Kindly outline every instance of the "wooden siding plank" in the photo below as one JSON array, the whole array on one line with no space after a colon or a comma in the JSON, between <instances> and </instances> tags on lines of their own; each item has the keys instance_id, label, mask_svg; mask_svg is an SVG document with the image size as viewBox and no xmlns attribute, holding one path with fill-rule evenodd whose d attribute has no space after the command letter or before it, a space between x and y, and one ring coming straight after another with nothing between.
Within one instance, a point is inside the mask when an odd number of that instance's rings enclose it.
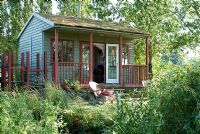
<instances>
[{"instance_id":1,"label":"wooden siding plank","mask_svg":"<svg viewBox=\"0 0 200 134\"><path fill-rule=\"evenodd\" d=\"M19 65L21 62L21 53L24 52L26 54L29 50L30 54L31 67L36 67L36 57L37 53L43 54L42 49L43 42L42 31L46 29L51 27L50 25L35 17L33 17L30 21L26 28L25 27L24 31L19 38L19 48L18 59ZM40 61L43 62L43 58L44 57L40 56ZM30 52L31 48L32 45L32 52ZM41 62L40 66L42 64ZM25 63L26 65L26 60Z\"/></svg>"}]
</instances>

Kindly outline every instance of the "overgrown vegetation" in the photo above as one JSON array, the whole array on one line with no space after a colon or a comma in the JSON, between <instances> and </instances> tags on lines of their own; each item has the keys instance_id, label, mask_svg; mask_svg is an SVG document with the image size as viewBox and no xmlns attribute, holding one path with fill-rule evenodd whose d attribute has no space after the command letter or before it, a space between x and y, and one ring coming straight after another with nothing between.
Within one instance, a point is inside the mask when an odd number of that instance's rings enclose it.
<instances>
[{"instance_id":1,"label":"overgrown vegetation","mask_svg":"<svg viewBox=\"0 0 200 134\"><path fill-rule=\"evenodd\" d=\"M79 81L68 80L64 80L63 88L66 90L79 91L80 91L81 88L80 85Z\"/></svg>"},{"instance_id":2,"label":"overgrown vegetation","mask_svg":"<svg viewBox=\"0 0 200 134\"><path fill-rule=\"evenodd\" d=\"M59 106L53 104L53 102L47 99L42 99L37 93L29 94L26 92L18 93L20 92L13 92L12 96L10 93L5 92L1 92L0 95L0 119L1 123L0 128L0 133L49 133L53 133L57 132L57 130L58 126L56 125L58 112L57 109Z\"/></svg>"},{"instance_id":3,"label":"overgrown vegetation","mask_svg":"<svg viewBox=\"0 0 200 134\"><path fill-rule=\"evenodd\" d=\"M97 107L92 106L81 97L77 95L72 96L67 92L51 84L47 84L46 88L42 94L36 91L28 92L21 90L19 92L15 91L12 95L8 92L0 92L0 133L76 133L80 132L85 133L102 133L106 131L105 127L106 128L112 125L112 116L114 116L114 107L111 105L104 105ZM74 90L75 91L77 94L77 90Z\"/></svg>"},{"instance_id":4,"label":"overgrown vegetation","mask_svg":"<svg viewBox=\"0 0 200 134\"><path fill-rule=\"evenodd\" d=\"M132 106L126 102L121 106L113 126L112 126L111 130L117 133L142 133L140 134L149 133L153 134L158 133L200 133L200 120L199 115L200 111L199 107L200 101L200 71L199 62L195 62L191 65L181 66L173 66L169 67L162 72L162 76L155 78L152 82L152 84L146 91L147 96L143 96Z\"/></svg>"},{"instance_id":5,"label":"overgrown vegetation","mask_svg":"<svg viewBox=\"0 0 200 134\"><path fill-rule=\"evenodd\" d=\"M115 133L144 134L148 133L152 134L159 133L200 133L200 120L199 115L200 111L199 107L200 101L200 62L193 62L192 64L183 66L172 66L167 69L163 69L161 73L155 79L151 81L151 86L141 91L130 92L126 97L131 98L126 101L122 101L121 105L117 108L115 104L107 104L95 106L87 102L84 95L80 96L76 95L72 97L69 93L54 86L49 84L42 94L35 92L31 93L23 92L15 92L11 95L6 92L0 92L0 133L80 133ZM73 92L77 92L75 89Z\"/></svg>"}]
</instances>

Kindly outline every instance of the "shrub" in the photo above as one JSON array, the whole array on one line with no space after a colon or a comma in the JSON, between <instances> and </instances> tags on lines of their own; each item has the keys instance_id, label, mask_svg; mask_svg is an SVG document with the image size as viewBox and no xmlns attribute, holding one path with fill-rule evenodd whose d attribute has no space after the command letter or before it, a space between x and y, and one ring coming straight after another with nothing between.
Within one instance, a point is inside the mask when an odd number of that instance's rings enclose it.
<instances>
[{"instance_id":1,"label":"shrub","mask_svg":"<svg viewBox=\"0 0 200 134\"><path fill-rule=\"evenodd\" d=\"M146 89L147 95L144 99L143 97L138 101L134 102L134 106L126 102L122 104L118 111L116 118L113 125L110 130L111 132L122 133L167 133L200 133L200 120L199 115L200 111L199 107L200 101L200 70L199 63L196 63L192 65L180 66L174 66L164 70L160 76L155 78L151 82L151 86Z\"/></svg>"},{"instance_id":2,"label":"shrub","mask_svg":"<svg viewBox=\"0 0 200 134\"><path fill-rule=\"evenodd\" d=\"M197 107L199 107L200 97L200 71L199 64L195 63L197 64L192 66L191 65L179 67L172 69L166 76L165 74L155 86L154 84L153 90L158 89L159 96L160 102L159 110L162 115L163 124L161 128L161 131L167 133L200 133L200 128L199 130L200 125L199 122L200 120L199 115L200 109Z\"/></svg>"},{"instance_id":3,"label":"shrub","mask_svg":"<svg viewBox=\"0 0 200 134\"><path fill-rule=\"evenodd\" d=\"M85 107L81 106L82 107L72 107L62 112L62 118L66 125L63 129L64 133L65 132L65 128L71 133L95 133L100 134L106 132L106 130L113 124L112 115L114 114L109 115L106 111L104 111L106 108L105 107L103 108L104 110L100 109L100 108L89 107ZM113 110L115 109L110 109L109 107L109 110Z\"/></svg>"},{"instance_id":4,"label":"shrub","mask_svg":"<svg viewBox=\"0 0 200 134\"><path fill-rule=\"evenodd\" d=\"M52 105L63 107L61 108L65 108L67 107L67 103L68 97L65 91L60 88L57 86L53 84L47 83L46 86L46 91L44 97L48 100L54 104Z\"/></svg>"},{"instance_id":5,"label":"shrub","mask_svg":"<svg viewBox=\"0 0 200 134\"><path fill-rule=\"evenodd\" d=\"M52 133L57 133L58 128L56 124L57 120L57 112L56 107L52 105L52 103L46 100L40 100L38 96L38 94L34 93L33 94L29 94L26 92L18 93L20 92L13 92L12 96L9 93L5 92L6 93L2 92L0 94L0 124L0 133Z\"/></svg>"},{"instance_id":6,"label":"shrub","mask_svg":"<svg viewBox=\"0 0 200 134\"><path fill-rule=\"evenodd\" d=\"M80 85L79 81L68 80L64 80L64 83L63 88L66 90L79 91L80 91L81 88Z\"/></svg>"},{"instance_id":7,"label":"shrub","mask_svg":"<svg viewBox=\"0 0 200 134\"><path fill-rule=\"evenodd\" d=\"M146 101L141 98L140 100L133 102L135 103L126 102L122 102L119 109L114 121L114 125L110 128L110 133L117 133L122 134L120 133L129 134L143 134L147 133L150 134L154 134L159 132L159 127L162 123L161 116L159 112L154 110L157 109L157 105L155 104L153 104L149 105Z\"/></svg>"}]
</instances>

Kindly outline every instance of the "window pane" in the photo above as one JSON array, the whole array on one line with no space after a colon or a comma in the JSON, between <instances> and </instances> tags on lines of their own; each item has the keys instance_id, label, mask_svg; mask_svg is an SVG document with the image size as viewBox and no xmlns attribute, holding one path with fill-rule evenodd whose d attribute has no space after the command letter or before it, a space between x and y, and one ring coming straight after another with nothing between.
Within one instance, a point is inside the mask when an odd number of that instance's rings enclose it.
<instances>
[{"instance_id":1,"label":"window pane","mask_svg":"<svg viewBox=\"0 0 200 134\"><path fill-rule=\"evenodd\" d=\"M83 44L82 47L82 63L89 63L89 45L87 44Z\"/></svg>"},{"instance_id":2,"label":"window pane","mask_svg":"<svg viewBox=\"0 0 200 134\"><path fill-rule=\"evenodd\" d=\"M117 69L116 60L117 62L116 57L117 53L116 48L116 46L109 46L108 49L108 58L107 56L108 60L108 78L111 79L116 79L117 75L116 76L117 72Z\"/></svg>"},{"instance_id":3,"label":"window pane","mask_svg":"<svg viewBox=\"0 0 200 134\"><path fill-rule=\"evenodd\" d=\"M73 41L59 41L58 46L58 61L61 62L73 62L74 58L73 45ZM55 42L53 42L51 49L52 49L52 53L51 58L52 56L52 60L54 63L55 51Z\"/></svg>"},{"instance_id":4,"label":"window pane","mask_svg":"<svg viewBox=\"0 0 200 134\"><path fill-rule=\"evenodd\" d=\"M73 51L73 43L74 42L70 41L69 40L67 48L68 50L68 54L67 52L68 56L66 57L68 57L68 61L72 62L74 58Z\"/></svg>"},{"instance_id":5,"label":"window pane","mask_svg":"<svg viewBox=\"0 0 200 134\"><path fill-rule=\"evenodd\" d=\"M129 46L127 45L123 45L122 52L122 65L127 65L128 63L128 52Z\"/></svg>"},{"instance_id":6,"label":"window pane","mask_svg":"<svg viewBox=\"0 0 200 134\"><path fill-rule=\"evenodd\" d=\"M67 60L67 41L63 41L63 52L64 50L63 55L63 61L66 62Z\"/></svg>"},{"instance_id":7,"label":"window pane","mask_svg":"<svg viewBox=\"0 0 200 134\"><path fill-rule=\"evenodd\" d=\"M59 41L58 46L58 61L61 62L62 60L63 53L62 48L62 42Z\"/></svg>"}]
</instances>

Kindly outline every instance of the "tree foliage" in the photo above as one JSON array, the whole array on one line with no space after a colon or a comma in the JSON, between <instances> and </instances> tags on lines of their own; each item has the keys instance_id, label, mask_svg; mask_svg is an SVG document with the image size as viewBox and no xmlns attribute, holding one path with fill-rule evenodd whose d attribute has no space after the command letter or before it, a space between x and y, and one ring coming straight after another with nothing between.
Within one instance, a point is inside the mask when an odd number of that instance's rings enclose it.
<instances>
[{"instance_id":1,"label":"tree foliage","mask_svg":"<svg viewBox=\"0 0 200 134\"><path fill-rule=\"evenodd\" d=\"M80 0L80 9L81 17L88 18L93 18L103 20L110 20L128 24L133 25L139 29L150 33L150 63L152 64L154 56L161 55L165 53L165 52L172 53L177 50L181 50L183 47L187 47L194 48L200 44L200 1L196 0L152 0L135 0L131 1L125 0L119 0L113 3L109 0ZM14 48L16 51L18 47L17 40L17 36L20 30L32 12L36 11L40 13L51 13L52 1L40 0L35 1L33 0L4 0L0 6L1 10L0 11L1 19L0 26L1 24L0 30L1 34L0 39L0 43L1 51L7 48ZM58 1L57 0L59 12L58 14L70 16L77 16L78 8L78 0L62 0ZM135 55L136 54L135 58L140 59L144 53L144 46L138 45L141 41L135 41L134 44Z\"/></svg>"},{"instance_id":2,"label":"tree foliage","mask_svg":"<svg viewBox=\"0 0 200 134\"><path fill-rule=\"evenodd\" d=\"M1 8L0 12L1 18L1 23L0 21L1 26L0 31L1 31L0 40L0 45L1 51L3 51L7 49L12 49L15 51L17 51L18 47L18 40L17 38L19 33L21 29L28 19L33 12L36 11L42 13L51 13L51 6L52 6L51 2L47 2L44 0L38 0L34 2L34 0L14 0L16 1L10 0L5 0L1 2Z\"/></svg>"},{"instance_id":3,"label":"tree foliage","mask_svg":"<svg viewBox=\"0 0 200 134\"><path fill-rule=\"evenodd\" d=\"M59 14L68 16L72 16L77 17L78 13L78 8L80 3L80 17L84 17L84 18L88 17L88 11L87 13L88 6L91 2L93 0L67 0L69 1L64 0L60 0L59 2L58 0L58 9L60 10Z\"/></svg>"},{"instance_id":4,"label":"tree foliage","mask_svg":"<svg viewBox=\"0 0 200 134\"><path fill-rule=\"evenodd\" d=\"M150 65L153 61L153 56L157 56L159 54L163 54L168 51L173 53L175 51L181 49L186 46L187 47L195 48L199 43L200 35L199 31L200 26L199 19L199 15L200 1L191 0L179 0L175 1L171 0L162 1L154 0L146 1L148 0L136 0L130 1L118 0L112 11L106 14L107 9L109 9L109 5L106 9L102 8L100 14L101 16L103 11L104 17L100 16L101 19L108 18L109 16L113 16L119 21L126 23L132 24L141 30L146 31L150 33ZM140 53L144 46L139 45L135 42L134 48L137 59L145 56L140 56ZM95 4L93 10L98 10L95 8ZM106 0L102 3L106 4ZM137 41L140 43L142 42Z\"/></svg>"}]
</instances>

